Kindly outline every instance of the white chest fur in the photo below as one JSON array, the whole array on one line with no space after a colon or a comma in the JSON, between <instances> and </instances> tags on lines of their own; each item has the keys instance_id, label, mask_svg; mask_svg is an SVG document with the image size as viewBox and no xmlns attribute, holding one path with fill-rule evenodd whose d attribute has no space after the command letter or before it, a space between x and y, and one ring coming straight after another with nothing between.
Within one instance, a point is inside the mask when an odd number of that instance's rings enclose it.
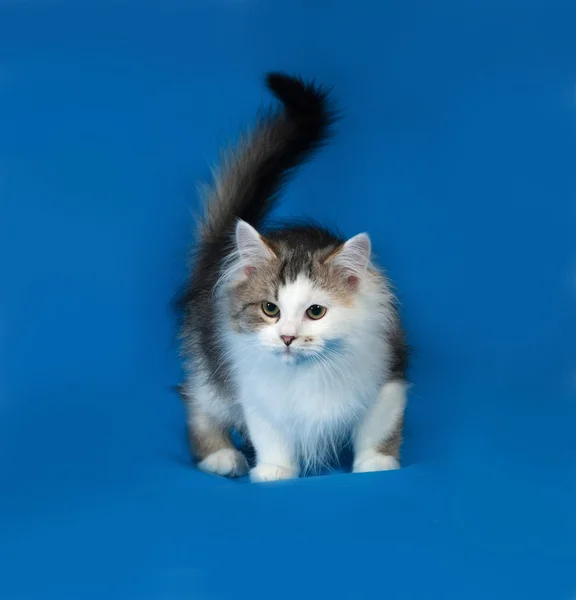
<instances>
[{"instance_id":1,"label":"white chest fur","mask_svg":"<svg viewBox=\"0 0 576 600\"><path fill-rule=\"evenodd\" d=\"M240 337L230 340L239 403L247 410L257 411L272 424L292 431L296 438L300 434L308 436L315 430L319 433L347 429L360 419L376 399L386 368L388 354L386 346L379 340L364 340L360 347L350 347L337 353L319 358L315 357L298 364L286 364L279 357L265 352L257 353L252 360L244 358L250 353Z\"/></svg>"}]
</instances>

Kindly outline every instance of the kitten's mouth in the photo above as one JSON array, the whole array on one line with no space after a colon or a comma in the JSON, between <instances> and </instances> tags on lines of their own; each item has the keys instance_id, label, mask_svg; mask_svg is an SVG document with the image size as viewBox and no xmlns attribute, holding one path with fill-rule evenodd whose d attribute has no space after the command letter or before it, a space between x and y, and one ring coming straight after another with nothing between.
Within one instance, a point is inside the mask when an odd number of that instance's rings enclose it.
<instances>
[{"instance_id":1,"label":"kitten's mouth","mask_svg":"<svg viewBox=\"0 0 576 600\"><path fill-rule=\"evenodd\" d=\"M281 349L276 353L279 358L285 363L294 363L301 355L301 353L289 347L284 347L286 348Z\"/></svg>"},{"instance_id":2,"label":"kitten's mouth","mask_svg":"<svg viewBox=\"0 0 576 600\"><path fill-rule=\"evenodd\" d=\"M278 353L279 356L284 363L289 364L293 364L305 362L311 359L314 353L300 349L295 349L286 347Z\"/></svg>"}]
</instances>

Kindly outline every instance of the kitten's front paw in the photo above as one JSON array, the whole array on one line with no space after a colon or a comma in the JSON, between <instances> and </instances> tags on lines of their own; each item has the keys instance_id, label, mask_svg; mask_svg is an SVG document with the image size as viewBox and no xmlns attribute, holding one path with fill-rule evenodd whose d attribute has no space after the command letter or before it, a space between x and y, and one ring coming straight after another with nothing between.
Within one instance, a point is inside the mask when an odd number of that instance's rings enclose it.
<instances>
[{"instance_id":1,"label":"kitten's front paw","mask_svg":"<svg viewBox=\"0 0 576 600\"><path fill-rule=\"evenodd\" d=\"M246 458L237 450L230 448L223 448L209 455L197 465L200 470L222 476L233 477L241 477L247 474L249 467Z\"/></svg>"},{"instance_id":2,"label":"kitten's front paw","mask_svg":"<svg viewBox=\"0 0 576 600\"><path fill-rule=\"evenodd\" d=\"M263 463L258 465L250 471L250 477L252 482L260 482L284 480L293 479L298 477L299 473L297 469L293 467L284 467L272 464Z\"/></svg>"},{"instance_id":3,"label":"kitten's front paw","mask_svg":"<svg viewBox=\"0 0 576 600\"><path fill-rule=\"evenodd\" d=\"M382 471L395 470L400 468L400 465L397 459L392 456L386 455L375 451L361 454L354 462L353 471L355 473L361 473Z\"/></svg>"}]
</instances>

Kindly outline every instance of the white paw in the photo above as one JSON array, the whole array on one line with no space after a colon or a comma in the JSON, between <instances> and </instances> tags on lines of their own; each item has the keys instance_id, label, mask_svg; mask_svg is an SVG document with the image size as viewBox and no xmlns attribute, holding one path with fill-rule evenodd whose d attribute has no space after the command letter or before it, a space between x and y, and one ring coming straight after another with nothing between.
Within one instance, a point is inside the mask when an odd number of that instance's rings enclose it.
<instances>
[{"instance_id":1,"label":"white paw","mask_svg":"<svg viewBox=\"0 0 576 600\"><path fill-rule=\"evenodd\" d=\"M246 458L237 450L229 448L223 448L209 455L197 465L200 470L222 476L235 477L241 477L247 474L249 467Z\"/></svg>"},{"instance_id":2,"label":"white paw","mask_svg":"<svg viewBox=\"0 0 576 600\"><path fill-rule=\"evenodd\" d=\"M379 453L375 451L362 453L354 462L353 471L355 473L360 473L395 470L400 468L400 465L397 459L392 456Z\"/></svg>"},{"instance_id":3,"label":"white paw","mask_svg":"<svg viewBox=\"0 0 576 600\"><path fill-rule=\"evenodd\" d=\"M297 469L293 467L284 467L272 464L261 463L251 470L250 475L251 481L256 482L262 482L284 480L297 478L299 474Z\"/></svg>"}]
</instances>

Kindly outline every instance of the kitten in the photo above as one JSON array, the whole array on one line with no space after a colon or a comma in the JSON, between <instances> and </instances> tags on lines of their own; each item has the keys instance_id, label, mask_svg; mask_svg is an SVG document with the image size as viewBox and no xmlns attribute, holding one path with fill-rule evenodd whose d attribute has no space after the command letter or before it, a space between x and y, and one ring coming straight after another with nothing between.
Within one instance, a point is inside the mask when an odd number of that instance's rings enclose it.
<instances>
[{"instance_id":1,"label":"kitten","mask_svg":"<svg viewBox=\"0 0 576 600\"><path fill-rule=\"evenodd\" d=\"M243 476L250 470L246 458L231 442L231 429L241 432L255 449L256 462L249 475L253 481L268 481L294 478L331 460L349 440L354 444L354 472L398 469L406 390L407 349L393 295L384 276L372 262L370 238L364 232L345 241L319 226L289 224L258 233L290 174L328 140L335 117L326 89L276 72L267 76L267 87L283 106L258 120L253 130L225 155L212 187L207 190L205 215L200 226L199 241L191 276L183 300L183 346L188 376L181 389L188 409L190 444L200 469L223 476Z\"/></svg>"}]
</instances>

